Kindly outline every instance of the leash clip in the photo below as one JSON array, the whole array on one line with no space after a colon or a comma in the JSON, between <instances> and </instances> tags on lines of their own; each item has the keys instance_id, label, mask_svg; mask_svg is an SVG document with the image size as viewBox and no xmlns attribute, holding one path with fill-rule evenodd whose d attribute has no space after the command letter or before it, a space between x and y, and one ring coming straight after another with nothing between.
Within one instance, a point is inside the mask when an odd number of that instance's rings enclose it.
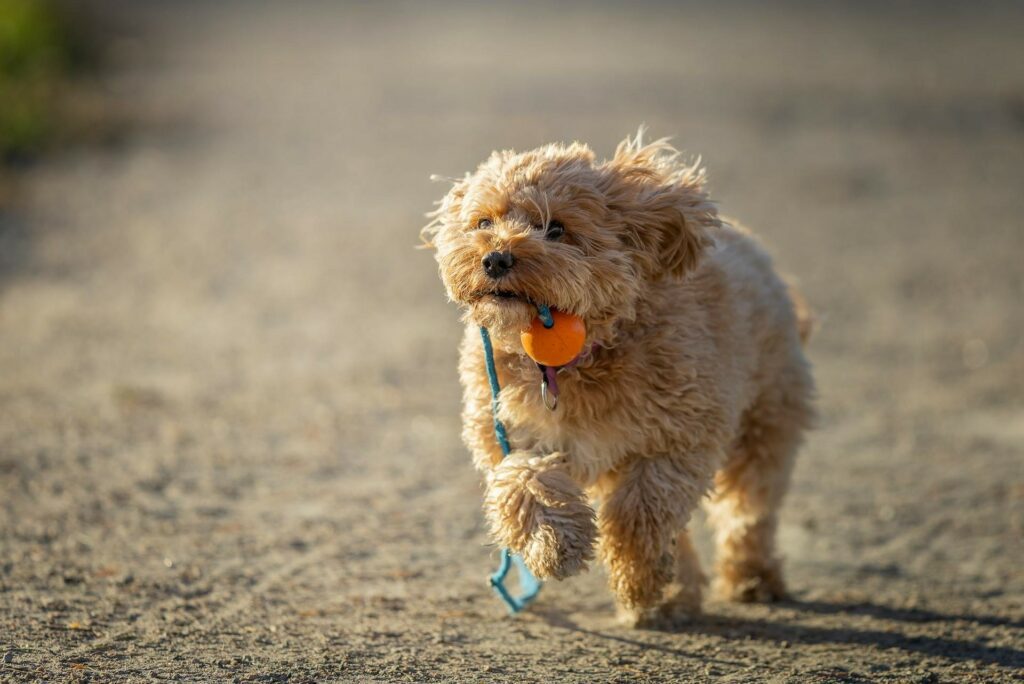
<instances>
[{"instance_id":1,"label":"leash clip","mask_svg":"<svg viewBox=\"0 0 1024 684\"><path fill-rule=\"evenodd\" d=\"M541 384L541 395L544 406L550 411L556 411L558 404L558 394L549 391L548 383L546 377L543 377Z\"/></svg>"},{"instance_id":2,"label":"leash clip","mask_svg":"<svg viewBox=\"0 0 1024 684\"><path fill-rule=\"evenodd\" d=\"M550 411L555 411L558 405L559 393L557 378L558 368L538 364L541 374L541 396L544 406Z\"/></svg>"}]
</instances>

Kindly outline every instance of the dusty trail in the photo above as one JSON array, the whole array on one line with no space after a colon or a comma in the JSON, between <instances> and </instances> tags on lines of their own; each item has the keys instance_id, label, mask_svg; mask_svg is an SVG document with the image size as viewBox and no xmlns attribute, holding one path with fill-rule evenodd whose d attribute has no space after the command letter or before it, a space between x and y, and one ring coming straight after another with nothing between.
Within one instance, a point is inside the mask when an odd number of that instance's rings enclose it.
<instances>
[{"instance_id":1,"label":"dusty trail","mask_svg":"<svg viewBox=\"0 0 1024 684\"><path fill-rule=\"evenodd\" d=\"M426 681L703 681L712 674L738 681L1010 681L1024 666L1024 306L1024 193L1024 14L994 6L875 14L795 7L770 11L733 3L718 10L570 5L557 15L537 7L517 17L491 6L365 6L170 2L117 7L130 31L111 85L149 120L116 148L80 152L30 171L19 202L0 217L0 680L159 678L259 681L359 679ZM706 619L675 635L617 627L600 570L546 589L535 611L509 622L482 582L495 557L484 542L476 477L458 440L457 315L445 302L430 256L412 249L423 213L443 191L428 174L458 175L496 146L528 147L551 139L587 139L603 154L642 121L709 163L713 192L726 210L760 232L824 319L810 350L821 388L822 423L803 453L781 530L795 600L775 607L708 604Z\"/></svg>"}]
</instances>

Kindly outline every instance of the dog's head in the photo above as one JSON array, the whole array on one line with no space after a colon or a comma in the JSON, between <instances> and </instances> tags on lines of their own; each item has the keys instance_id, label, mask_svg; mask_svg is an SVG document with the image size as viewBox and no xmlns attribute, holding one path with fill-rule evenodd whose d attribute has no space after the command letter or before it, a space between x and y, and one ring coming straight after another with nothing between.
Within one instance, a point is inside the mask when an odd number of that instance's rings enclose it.
<instances>
[{"instance_id":1,"label":"dog's head","mask_svg":"<svg viewBox=\"0 0 1024 684\"><path fill-rule=\"evenodd\" d=\"M646 290L662 278L682 278L695 266L718 224L717 212L704 190L704 172L698 165L680 165L677 152L664 139L644 146L639 136L622 141L612 158L599 163L586 145L548 145L527 153L496 152L473 173L454 183L423 232L424 240L433 247L449 297L465 309L472 322L488 327L496 338L515 340L536 314L536 302L584 317L591 339L607 341L617 321L632 319Z\"/></svg>"}]
</instances>

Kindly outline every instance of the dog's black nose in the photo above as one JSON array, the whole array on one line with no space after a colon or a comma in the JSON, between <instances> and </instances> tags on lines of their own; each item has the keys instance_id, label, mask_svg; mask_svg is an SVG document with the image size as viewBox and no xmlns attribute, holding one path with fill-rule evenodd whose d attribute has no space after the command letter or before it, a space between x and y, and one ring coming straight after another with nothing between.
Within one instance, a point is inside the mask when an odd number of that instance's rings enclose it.
<instances>
[{"instance_id":1,"label":"dog's black nose","mask_svg":"<svg viewBox=\"0 0 1024 684\"><path fill-rule=\"evenodd\" d=\"M494 251L483 257L482 262L483 267L487 275L492 278L499 278L510 270L514 262L511 253Z\"/></svg>"}]
</instances>

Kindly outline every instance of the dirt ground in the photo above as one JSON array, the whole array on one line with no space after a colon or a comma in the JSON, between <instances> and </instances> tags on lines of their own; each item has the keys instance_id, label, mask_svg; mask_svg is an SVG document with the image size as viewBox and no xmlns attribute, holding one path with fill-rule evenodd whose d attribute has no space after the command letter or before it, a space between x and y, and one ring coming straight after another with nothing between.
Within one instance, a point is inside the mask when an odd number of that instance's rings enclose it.
<instances>
[{"instance_id":1,"label":"dirt ground","mask_svg":"<svg viewBox=\"0 0 1024 684\"><path fill-rule=\"evenodd\" d=\"M582 5L374 5L171 2L117 4L110 93L137 113L138 125L112 147L78 151L26 170L0 220L0 680L375 681L832 681L955 682L1020 680L1024 662L1024 11L1021 6L866 3L855 9L729 3L708 7ZM483 581L497 559L482 528L479 483L458 437L457 313L445 300L430 254L413 249L424 213L445 190L429 174L460 175L496 147L526 148L549 140L585 139L603 156L642 122L706 162L722 210L754 227L805 289L822 322L810 349L820 387L821 424L802 453L780 531L793 599L771 607L708 603L704 619L675 634L618 627L601 569L546 588L531 612L509 620Z\"/></svg>"}]
</instances>

